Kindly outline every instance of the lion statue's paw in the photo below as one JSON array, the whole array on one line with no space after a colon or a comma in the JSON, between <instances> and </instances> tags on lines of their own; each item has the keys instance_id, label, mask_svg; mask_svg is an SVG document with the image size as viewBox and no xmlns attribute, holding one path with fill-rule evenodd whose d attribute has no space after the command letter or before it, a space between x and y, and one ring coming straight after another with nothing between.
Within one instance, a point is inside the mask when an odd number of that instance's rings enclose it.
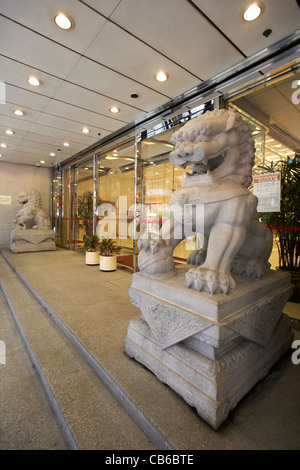
<instances>
[{"instance_id":1,"label":"lion statue's paw","mask_svg":"<svg viewBox=\"0 0 300 470\"><path fill-rule=\"evenodd\" d=\"M245 274L250 278L256 278L260 279L263 275L263 273L269 269L270 265L271 264L267 262L265 263L258 258L251 258L247 256L243 255L237 255L234 259L231 266L231 271L240 275Z\"/></svg>"},{"instance_id":2,"label":"lion statue's paw","mask_svg":"<svg viewBox=\"0 0 300 470\"><path fill-rule=\"evenodd\" d=\"M189 256L186 263L194 265L199 266L203 264L206 258L207 250L202 248L203 249L196 250L192 252Z\"/></svg>"},{"instance_id":3,"label":"lion statue's paw","mask_svg":"<svg viewBox=\"0 0 300 470\"><path fill-rule=\"evenodd\" d=\"M151 239L151 234L147 234L146 236L141 236L138 242L138 247L140 251L138 257L138 263L140 271L144 276L157 279L163 279L168 277L172 277L176 273L173 258L173 250L170 244L170 241L159 238Z\"/></svg>"},{"instance_id":4,"label":"lion statue's paw","mask_svg":"<svg viewBox=\"0 0 300 470\"><path fill-rule=\"evenodd\" d=\"M233 279L230 274L223 273L215 270L212 270L201 266L197 268L191 268L186 274L186 287L195 289L198 291L204 291L208 292L212 294L222 293L227 294L230 290L235 289L236 285Z\"/></svg>"}]
</instances>

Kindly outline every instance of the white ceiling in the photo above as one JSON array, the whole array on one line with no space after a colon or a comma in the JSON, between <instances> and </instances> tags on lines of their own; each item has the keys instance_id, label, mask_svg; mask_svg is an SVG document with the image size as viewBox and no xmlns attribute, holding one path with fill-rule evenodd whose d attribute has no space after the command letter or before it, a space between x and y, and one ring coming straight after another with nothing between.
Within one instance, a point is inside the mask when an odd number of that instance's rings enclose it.
<instances>
[{"instance_id":1,"label":"white ceiling","mask_svg":"<svg viewBox=\"0 0 300 470\"><path fill-rule=\"evenodd\" d=\"M28 0L0 0L0 82L5 83L5 102L0 104L0 143L6 143L8 148L0 149L1 161L36 165L43 159L49 167L66 159L202 83L268 47L298 30L300 23L300 9L296 0L263 0L265 11L260 19L252 23L245 23L239 13L248 2L244 0ZM56 26L53 20L55 14L61 10L73 18L76 26L70 31L63 31ZM153 77L158 70L165 70L170 78L164 83L157 82ZM37 88L27 84L28 75L36 75L43 84ZM113 105L119 106L121 112L116 115L110 113L109 108ZM18 117L12 113L17 108L24 110L24 116ZM90 129L89 135L83 135L81 129L86 126ZM272 32L268 38L261 33L270 28ZM9 136L4 132L9 128L15 133ZM136 100L130 96L134 93L140 95ZM68 142L70 147L64 147L64 142Z\"/></svg>"}]
</instances>

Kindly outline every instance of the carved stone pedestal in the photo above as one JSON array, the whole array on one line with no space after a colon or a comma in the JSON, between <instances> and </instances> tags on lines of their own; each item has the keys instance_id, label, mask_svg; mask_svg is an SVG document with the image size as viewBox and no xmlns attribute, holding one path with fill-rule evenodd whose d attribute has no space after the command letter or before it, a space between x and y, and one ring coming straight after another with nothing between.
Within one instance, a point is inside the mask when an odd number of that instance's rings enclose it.
<instances>
[{"instance_id":1,"label":"carved stone pedestal","mask_svg":"<svg viewBox=\"0 0 300 470\"><path fill-rule=\"evenodd\" d=\"M290 278L288 274L271 270L263 279L249 279L238 275L237 289L228 294L212 295L183 287L185 274L189 266L183 265L176 268L177 272L175 277L161 281L145 278L139 273L134 274L129 293L132 304L141 309L142 315L130 321L125 342L125 353L148 368L163 382L167 384L185 399L187 403L196 408L199 415L215 429L218 429L238 402L258 381L264 377L279 358L290 348L293 338L290 328L290 320L281 312L291 293Z\"/></svg>"},{"instance_id":2,"label":"carved stone pedestal","mask_svg":"<svg viewBox=\"0 0 300 470\"><path fill-rule=\"evenodd\" d=\"M13 229L15 230L11 230L11 237L10 250L15 253L28 252L47 251L51 251L56 250L56 247L54 239L55 235L53 230L46 229L42 230L27 229L23 230Z\"/></svg>"}]
</instances>

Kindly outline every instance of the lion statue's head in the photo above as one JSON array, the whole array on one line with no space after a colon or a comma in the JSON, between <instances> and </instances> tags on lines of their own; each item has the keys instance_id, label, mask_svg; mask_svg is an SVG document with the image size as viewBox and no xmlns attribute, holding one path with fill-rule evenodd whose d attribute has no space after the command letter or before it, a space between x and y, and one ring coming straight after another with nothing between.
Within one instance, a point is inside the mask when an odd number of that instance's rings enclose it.
<instances>
[{"instance_id":1,"label":"lion statue's head","mask_svg":"<svg viewBox=\"0 0 300 470\"><path fill-rule=\"evenodd\" d=\"M207 112L188 122L178 131L173 134L172 139L175 149L171 152L169 157L170 161L173 165L178 165L185 169L187 166L192 165L192 171L186 174L186 179L184 184L188 186L202 184L209 176L212 182L225 178L233 180L248 188L252 180L252 168L254 164L255 151L254 142L251 133L240 114L233 110L229 110L222 109Z\"/></svg>"},{"instance_id":2,"label":"lion statue's head","mask_svg":"<svg viewBox=\"0 0 300 470\"><path fill-rule=\"evenodd\" d=\"M23 192L18 196L17 201L17 202L23 206L30 206L36 208L40 208L41 206L41 196L39 192L33 189L27 192Z\"/></svg>"}]
</instances>

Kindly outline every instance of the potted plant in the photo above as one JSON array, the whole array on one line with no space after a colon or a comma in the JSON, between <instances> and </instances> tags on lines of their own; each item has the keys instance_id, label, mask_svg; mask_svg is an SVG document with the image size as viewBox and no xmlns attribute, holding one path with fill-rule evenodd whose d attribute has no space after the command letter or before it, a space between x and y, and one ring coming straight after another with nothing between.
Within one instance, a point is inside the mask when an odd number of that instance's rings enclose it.
<instances>
[{"instance_id":1,"label":"potted plant","mask_svg":"<svg viewBox=\"0 0 300 470\"><path fill-rule=\"evenodd\" d=\"M290 301L300 302L300 290L299 286L300 278L300 235L299 231L300 221L300 206L298 202L300 195L300 155L297 153L293 159L282 160L277 164L265 165L258 167L268 172L281 171L281 208L280 212L261 213L259 215L264 223L270 227L274 232L279 255L279 265L277 269L289 271L291 275L291 279L294 289L293 294Z\"/></svg>"},{"instance_id":2,"label":"potted plant","mask_svg":"<svg viewBox=\"0 0 300 470\"><path fill-rule=\"evenodd\" d=\"M115 241L109 238L103 238L99 243L100 260L100 264L99 269L102 271L113 271L117 269L117 254L121 252L121 247L117 245Z\"/></svg>"},{"instance_id":3,"label":"potted plant","mask_svg":"<svg viewBox=\"0 0 300 470\"><path fill-rule=\"evenodd\" d=\"M88 265L99 265L99 253L98 249L100 240L97 235L86 235L84 242L84 245L82 249L85 253L85 263Z\"/></svg>"},{"instance_id":4,"label":"potted plant","mask_svg":"<svg viewBox=\"0 0 300 470\"><path fill-rule=\"evenodd\" d=\"M82 194L78 196L77 207L77 212L79 220L79 227L84 231L85 235L89 235L89 236L93 235L93 215L94 211L93 204L93 195L92 191L87 191ZM97 200L97 207L102 203L99 197Z\"/></svg>"}]
</instances>

